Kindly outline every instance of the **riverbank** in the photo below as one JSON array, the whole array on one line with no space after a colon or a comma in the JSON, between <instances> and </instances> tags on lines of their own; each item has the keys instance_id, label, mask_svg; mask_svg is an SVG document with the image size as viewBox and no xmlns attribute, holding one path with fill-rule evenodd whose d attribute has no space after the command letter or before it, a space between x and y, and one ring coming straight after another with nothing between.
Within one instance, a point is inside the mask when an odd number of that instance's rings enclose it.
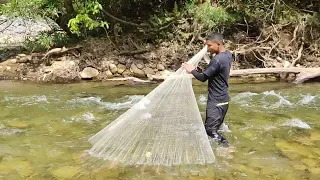
<instances>
[{"instance_id":1,"label":"riverbank","mask_svg":"<svg viewBox=\"0 0 320 180\"><path fill-rule=\"evenodd\" d=\"M200 45L192 45L182 46L175 42L163 42L157 45L145 43L140 43L139 46L135 42L123 41L124 45L120 47L116 46L112 40L101 38L93 38L72 46L59 48L55 48L43 53L22 53L11 57L0 64L0 80L15 80L28 81L40 83L71 83L83 81L128 81L136 83L151 83L155 81L161 81L179 68L182 62L188 61L194 55L202 48ZM231 73L232 81L250 82L255 81L285 81L294 82L299 78L304 82L309 80L318 82L320 74L320 69L304 68L301 64L297 67L289 67L287 63L277 66L277 69L267 68L255 68L246 70L238 59L233 64ZM207 66L203 59L199 65L204 68Z\"/></svg>"}]
</instances>

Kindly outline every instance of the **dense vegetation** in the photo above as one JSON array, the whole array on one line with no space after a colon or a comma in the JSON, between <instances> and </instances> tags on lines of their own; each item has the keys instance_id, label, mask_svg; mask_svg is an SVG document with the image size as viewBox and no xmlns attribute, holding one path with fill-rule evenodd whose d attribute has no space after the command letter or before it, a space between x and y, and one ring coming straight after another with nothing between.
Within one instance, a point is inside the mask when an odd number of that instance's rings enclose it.
<instances>
[{"instance_id":1,"label":"dense vegetation","mask_svg":"<svg viewBox=\"0 0 320 180\"><path fill-rule=\"evenodd\" d=\"M87 38L91 36L99 36L103 34L115 38L128 34L133 34L141 40L157 42L165 40L174 40L182 44L193 44L200 40L208 32L213 30L223 32L232 42L229 47L239 54L238 59L255 59L259 66L271 67L276 63L273 59L292 59L292 66L301 58L301 51L305 52L304 58L320 58L319 50L320 34L318 30L320 26L320 2L316 0L265 0L261 1L245 0L168 0L66 0L11 0L7 3L2 0L1 13L6 15L49 18L57 22L61 28L67 32L68 36L63 38L50 34L39 38L40 45L48 47L54 46L56 42L66 42L69 37L78 37Z\"/></svg>"}]
</instances>

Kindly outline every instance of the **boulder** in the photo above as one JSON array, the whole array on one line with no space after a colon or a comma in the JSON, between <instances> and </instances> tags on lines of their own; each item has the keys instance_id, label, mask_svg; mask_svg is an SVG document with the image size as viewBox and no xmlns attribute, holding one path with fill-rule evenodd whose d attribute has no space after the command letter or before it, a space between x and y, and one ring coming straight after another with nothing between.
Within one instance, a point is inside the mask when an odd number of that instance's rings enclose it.
<instances>
[{"instance_id":1,"label":"boulder","mask_svg":"<svg viewBox=\"0 0 320 180\"><path fill-rule=\"evenodd\" d=\"M139 69L141 69L141 70L145 67L143 63L138 63L136 64Z\"/></svg>"},{"instance_id":2,"label":"boulder","mask_svg":"<svg viewBox=\"0 0 320 180\"><path fill-rule=\"evenodd\" d=\"M79 72L79 68L78 64L73 61L66 60L68 61L55 61L50 67L46 66L40 67L40 70L34 76L32 73L28 72L27 76L30 78L35 78L39 81L48 82L55 82L62 83L76 81L80 80Z\"/></svg>"},{"instance_id":3,"label":"boulder","mask_svg":"<svg viewBox=\"0 0 320 180\"><path fill-rule=\"evenodd\" d=\"M155 71L151 68L148 67L144 69L145 74L148 75L155 75Z\"/></svg>"},{"instance_id":4,"label":"boulder","mask_svg":"<svg viewBox=\"0 0 320 180\"><path fill-rule=\"evenodd\" d=\"M113 75L111 71L109 70L107 70L106 73L107 78L110 78L108 79L113 78Z\"/></svg>"},{"instance_id":5,"label":"boulder","mask_svg":"<svg viewBox=\"0 0 320 180\"><path fill-rule=\"evenodd\" d=\"M132 76L132 72L129 70L127 69L122 73L123 77L128 77Z\"/></svg>"},{"instance_id":6,"label":"boulder","mask_svg":"<svg viewBox=\"0 0 320 180\"><path fill-rule=\"evenodd\" d=\"M117 67L118 73L121 74L126 70L126 66L122 64L118 64Z\"/></svg>"},{"instance_id":7,"label":"boulder","mask_svg":"<svg viewBox=\"0 0 320 180\"><path fill-rule=\"evenodd\" d=\"M99 71L96 69L91 67L87 67L80 73L80 77L83 79L91 79L98 76L99 75Z\"/></svg>"},{"instance_id":8,"label":"boulder","mask_svg":"<svg viewBox=\"0 0 320 180\"><path fill-rule=\"evenodd\" d=\"M137 65L133 63L131 66L131 70L133 73L133 74L135 77L144 78L146 77L145 72L137 67Z\"/></svg>"},{"instance_id":9,"label":"boulder","mask_svg":"<svg viewBox=\"0 0 320 180\"><path fill-rule=\"evenodd\" d=\"M53 21L49 19L42 19L40 18L34 19L19 17L0 16L0 22L4 22L0 24L0 29L4 31L1 32L0 43L0 47L18 46L22 46L26 39L27 38L31 40L35 39L43 32L51 31L54 29L60 29L59 25L58 25Z\"/></svg>"},{"instance_id":10,"label":"boulder","mask_svg":"<svg viewBox=\"0 0 320 180\"><path fill-rule=\"evenodd\" d=\"M161 71L165 70L165 68L163 64L157 64L157 69Z\"/></svg>"},{"instance_id":11,"label":"boulder","mask_svg":"<svg viewBox=\"0 0 320 180\"><path fill-rule=\"evenodd\" d=\"M117 73L118 70L116 65L115 64L111 64L109 65L109 69L113 74Z\"/></svg>"}]
</instances>

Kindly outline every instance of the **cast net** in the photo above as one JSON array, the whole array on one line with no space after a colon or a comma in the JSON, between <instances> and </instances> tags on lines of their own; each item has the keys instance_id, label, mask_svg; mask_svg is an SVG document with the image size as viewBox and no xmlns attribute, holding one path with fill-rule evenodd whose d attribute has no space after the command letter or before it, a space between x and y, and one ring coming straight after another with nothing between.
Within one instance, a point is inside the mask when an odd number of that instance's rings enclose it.
<instances>
[{"instance_id":1,"label":"cast net","mask_svg":"<svg viewBox=\"0 0 320 180\"><path fill-rule=\"evenodd\" d=\"M110 124L88 140L94 145L88 152L93 156L106 160L118 162L127 165L163 165L168 166L184 164L197 164L214 163L215 157L206 134L201 116L198 107L192 86L192 80L190 75L182 68L180 68L152 91ZM197 65L207 52L206 46L187 62L188 64Z\"/></svg>"}]
</instances>

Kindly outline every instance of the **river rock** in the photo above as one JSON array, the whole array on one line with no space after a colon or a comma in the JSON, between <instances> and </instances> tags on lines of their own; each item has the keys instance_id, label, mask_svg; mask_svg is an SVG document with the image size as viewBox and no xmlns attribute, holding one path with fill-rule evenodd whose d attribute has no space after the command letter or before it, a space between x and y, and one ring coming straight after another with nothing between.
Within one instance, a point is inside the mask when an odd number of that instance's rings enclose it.
<instances>
[{"instance_id":1,"label":"river rock","mask_svg":"<svg viewBox=\"0 0 320 180\"><path fill-rule=\"evenodd\" d=\"M111 71L109 70L107 70L106 73L107 78L110 78L108 79L113 78L113 75Z\"/></svg>"},{"instance_id":2,"label":"river rock","mask_svg":"<svg viewBox=\"0 0 320 180\"><path fill-rule=\"evenodd\" d=\"M308 158L314 158L314 156L311 151L311 149L305 146L303 146L299 144L295 143L291 143L284 141L279 141L275 143L276 147L286 156L290 159L293 160L297 160L303 157Z\"/></svg>"},{"instance_id":3,"label":"river rock","mask_svg":"<svg viewBox=\"0 0 320 180\"><path fill-rule=\"evenodd\" d=\"M118 64L117 67L118 73L121 74L126 70L126 66L122 64Z\"/></svg>"},{"instance_id":4,"label":"river rock","mask_svg":"<svg viewBox=\"0 0 320 180\"><path fill-rule=\"evenodd\" d=\"M155 71L151 68L148 67L144 69L145 74L148 75L154 75L155 73Z\"/></svg>"},{"instance_id":5,"label":"river rock","mask_svg":"<svg viewBox=\"0 0 320 180\"><path fill-rule=\"evenodd\" d=\"M146 76L143 70L139 69L136 64L133 63L131 66L131 70L132 70L134 76L141 78L145 78Z\"/></svg>"},{"instance_id":6,"label":"river rock","mask_svg":"<svg viewBox=\"0 0 320 180\"><path fill-rule=\"evenodd\" d=\"M47 19L43 19L39 18L33 19L21 17L14 17L0 16L0 22L4 22L0 24L0 29L4 31L1 32L0 41L0 47L18 46L22 46L24 41L26 40L26 38L33 40L43 32L51 31L52 30L58 28L56 29L61 29L54 21Z\"/></svg>"},{"instance_id":7,"label":"river rock","mask_svg":"<svg viewBox=\"0 0 320 180\"><path fill-rule=\"evenodd\" d=\"M30 127L28 126L30 125L25 122L13 120L11 121L10 121L6 124L9 124L7 125L14 128L23 129Z\"/></svg>"},{"instance_id":8,"label":"river rock","mask_svg":"<svg viewBox=\"0 0 320 180\"><path fill-rule=\"evenodd\" d=\"M103 60L101 63L101 69L106 70L108 70L109 69L110 61L106 60ZM106 59L105 57L104 59Z\"/></svg>"},{"instance_id":9,"label":"river rock","mask_svg":"<svg viewBox=\"0 0 320 180\"><path fill-rule=\"evenodd\" d=\"M79 80L80 80L80 76L78 63L76 63L73 61L68 60L66 61L54 61L52 65L48 67L43 66L38 72L36 75L36 77L32 77L35 75L30 75L30 73L28 73L28 76L39 80L45 82L57 82L61 83L68 82L73 82ZM51 69L51 73L48 74L44 72L44 69L48 69L46 68Z\"/></svg>"},{"instance_id":10,"label":"river rock","mask_svg":"<svg viewBox=\"0 0 320 180\"><path fill-rule=\"evenodd\" d=\"M316 163L318 162L312 159L303 159L302 162L310 168L312 168L316 167L318 163Z\"/></svg>"},{"instance_id":11,"label":"river rock","mask_svg":"<svg viewBox=\"0 0 320 180\"><path fill-rule=\"evenodd\" d=\"M311 133L310 140L313 141L320 141L320 133L315 131Z\"/></svg>"},{"instance_id":12,"label":"river rock","mask_svg":"<svg viewBox=\"0 0 320 180\"><path fill-rule=\"evenodd\" d=\"M116 74L118 70L116 65L114 64L110 64L109 66L109 70L114 74L115 72Z\"/></svg>"},{"instance_id":13,"label":"river rock","mask_svg":"<svg viewBox=\"0 0 320 180\"><path fill-rule=\"evenodd\" d=\"M144 64L142 63L137 63L136 65L138 68L142 70L144 68Z\"/></svg>"},{"instance_id":14,"label":"river rock","mask_svg":"<svg viewBox=\"0 0 320 180\"><path fill-rule=\"evenodd\" d=\"M157 69L161 71L165 70L165 68L163 64L157 64Z\"/></svg>"},{"instance_id":15,"label":"river rock","mask_svg":"<svg viewBox=\"0 0 320 180\"><path fill-rule=\"evenodd\" d=\"M123 77L128 77L132 76L132 72L129 70L127 69L122 73Z\"/></svg>"},{"instance_id":16,"label":"river rock","mask_svg":"<svg viewBox=\"0 0 320 180\"><path fill-rule=\"evenodd\" d=\"M319 175L320 173L320 168L311 168L307 170L313 174Z\"/></svg>"},{"instance_id":17,"label":"river rock","mask_svg":"<svg viewBox=\"0 0 320 180\"><path fill-rule=\"evenodd\" d=\"M51 172L53 176L55 176L57 178L66 179L70 179L74 176L80 172L80 168L78 167L69 166L65 166L54 170L54 171Z\"/></svg>"},{"instance_id":18,"label":"river rock","mask_svg":"<svg viewBox=\"0 0 320 180\"><path fill-rule=\"evenodd\" d=\"M91 79L98 76L99 75L99 71L96 69L91 67L87 67L80 73L80 77L83 79Z\"/></svg>"}]
</instances>

